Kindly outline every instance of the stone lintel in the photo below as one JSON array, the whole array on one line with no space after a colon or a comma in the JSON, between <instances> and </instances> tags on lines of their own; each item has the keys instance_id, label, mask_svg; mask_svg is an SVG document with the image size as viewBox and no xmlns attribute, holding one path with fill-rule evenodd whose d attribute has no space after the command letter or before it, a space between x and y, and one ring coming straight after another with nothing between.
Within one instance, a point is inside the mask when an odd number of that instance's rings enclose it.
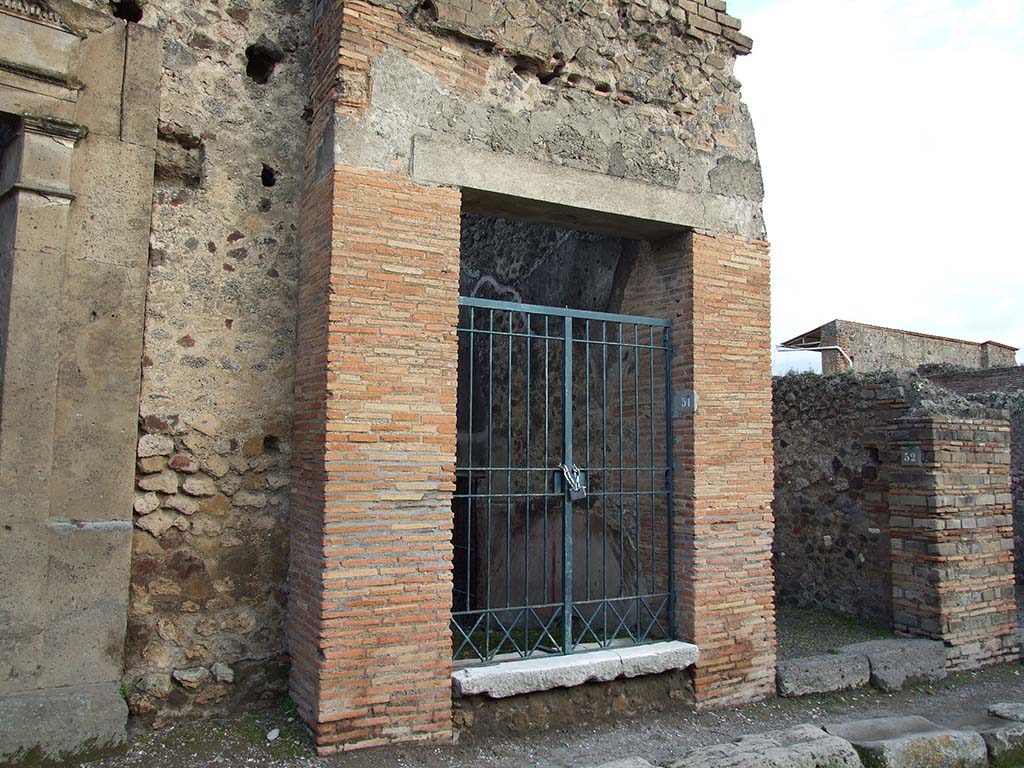
<instances>
[{"instance_id":1,"label":"stone lintel","mask_svg":"<svg viewBox=\"0 0 1024 768\"><path fill-rule=\"evenodd\" d=\"M694 194L671 188L444 142L421 135L414 137L411 174L415 181L462 188L465 209L484 214L512 216L593 231L647 239L659 239L689 229L736 234L757 239L762 233L752 231L753 212L740 201L713 194Z\"/></svg>"}]
</instances>

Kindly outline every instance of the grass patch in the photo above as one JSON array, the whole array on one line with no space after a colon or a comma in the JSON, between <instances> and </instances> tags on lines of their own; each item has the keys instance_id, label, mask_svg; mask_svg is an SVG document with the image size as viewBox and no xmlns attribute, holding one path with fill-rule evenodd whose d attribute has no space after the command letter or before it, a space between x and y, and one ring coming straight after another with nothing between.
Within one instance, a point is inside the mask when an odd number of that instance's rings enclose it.
<instances>
[{"instance_id":1,"label":"grass patch","mask_svg":"<svg viewBox=\"0 0 1024 768\"><path fill-rule=\"evenodd\" d=\"M777 610L778 655L780 659L789 659L835 652L841 647L854 643L882 639L891 639L894 635L889 629L858 617L824 611L781 606Z\"/></svg>"}]
</instances>

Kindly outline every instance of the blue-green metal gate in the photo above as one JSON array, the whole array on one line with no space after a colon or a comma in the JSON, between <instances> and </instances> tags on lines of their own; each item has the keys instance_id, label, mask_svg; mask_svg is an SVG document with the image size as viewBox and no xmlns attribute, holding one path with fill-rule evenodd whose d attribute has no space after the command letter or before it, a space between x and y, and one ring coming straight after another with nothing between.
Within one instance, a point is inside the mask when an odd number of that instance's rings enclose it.
<instances>
[{"instance_id":1,"label":"blue-green metal gate","mask_svg":"<svg viewBox=\"0 0 1024 768\"><path fill-rule=\"evenodd\" d=\"M466 298L460 298L458 432L454 529L453 653L456 660L489 660L648 642L673 636L671 328L668 320Z\"/></svg>"}]
</instances>

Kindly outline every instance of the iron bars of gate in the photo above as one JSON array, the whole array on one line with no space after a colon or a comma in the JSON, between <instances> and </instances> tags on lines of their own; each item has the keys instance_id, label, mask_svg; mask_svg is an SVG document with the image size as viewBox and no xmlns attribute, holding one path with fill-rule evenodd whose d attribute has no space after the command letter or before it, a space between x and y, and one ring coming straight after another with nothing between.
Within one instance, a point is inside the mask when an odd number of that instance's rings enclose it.
<instances>
[{"instance_id":1,"label":"iron bars of gate","mask_svg":"<svg viewBox=\"0 0 1024 768\"><path fill-rule=\"evenodd\" d=\"M673 637L671 327L664 320L461 297L459 326L458 435L454 521L453 655L456 661L571 653L591 648L643 643Z\"/></svg>"}]
</instances>

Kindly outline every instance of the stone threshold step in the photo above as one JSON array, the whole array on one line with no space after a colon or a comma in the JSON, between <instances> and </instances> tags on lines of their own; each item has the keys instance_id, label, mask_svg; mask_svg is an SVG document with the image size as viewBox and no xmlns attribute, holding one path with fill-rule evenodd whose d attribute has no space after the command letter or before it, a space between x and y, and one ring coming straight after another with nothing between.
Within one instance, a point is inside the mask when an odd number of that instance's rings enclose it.
<instances>
[{"instance_id":1,"label":"stone threshold step","mask_svg":"<svg viewBox=\"0 0 1024 768\"><path fill-rule=\"evenodd\" d=\"M454 696L461 697L483 695L493 698L501 698L560 688L574 687L591 682L607 682L620 677L630 678L685 669L696 664L699 658L699 651L696 645L677 641L668 641L643 645L590 650L574 654L505 661L492 664L466 667L454 671L451 678Z\"/></svg>"}]
</instances>

